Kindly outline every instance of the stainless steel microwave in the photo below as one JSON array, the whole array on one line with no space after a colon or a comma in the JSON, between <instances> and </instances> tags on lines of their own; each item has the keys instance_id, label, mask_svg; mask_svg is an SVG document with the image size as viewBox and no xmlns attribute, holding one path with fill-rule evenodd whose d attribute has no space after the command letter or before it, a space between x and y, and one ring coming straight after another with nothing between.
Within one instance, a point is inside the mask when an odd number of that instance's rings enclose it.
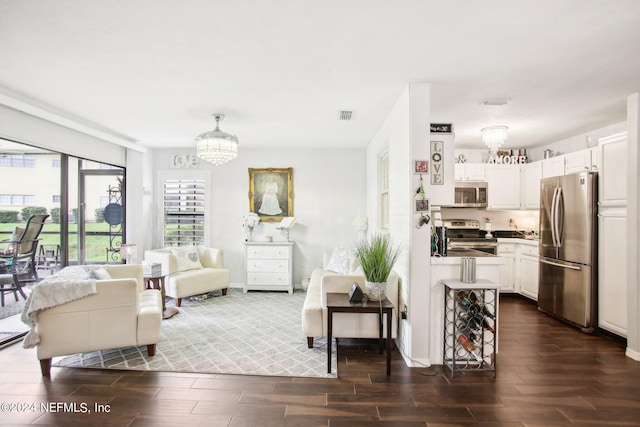
<instances>
[{"instance_id":1,"label":"stainless steel microwave","mask_svg":"<svg viewBox=\"0 0 640 427\"><path fill-rule=\"evenodd\" d=\"M487 182L477 181L455 181L455 187L454 202L453 207L487 207L488 203L488 187Z\"/></svg>"}]
</instances>

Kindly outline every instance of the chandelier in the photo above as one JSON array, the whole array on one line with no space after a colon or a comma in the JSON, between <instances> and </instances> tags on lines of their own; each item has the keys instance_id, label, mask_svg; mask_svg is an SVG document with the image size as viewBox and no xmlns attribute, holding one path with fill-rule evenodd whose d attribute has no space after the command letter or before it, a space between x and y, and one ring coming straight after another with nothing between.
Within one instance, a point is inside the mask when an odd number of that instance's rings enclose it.
<instances>
[{"instance_id":1,"label":"chandelier","mask_svg":"<svg viewBox=\"0 0 640 427\"><path fill-rule=\"evenodd\" d=\"M225 133L219 129L219 122L225 118L223 114L216 113L211 115L216 121L216 129L206 132L197 136L196 139L197 146L196 151L197 156L215 165L221 165L237 157L238 151L238 140L236 136Z\"/></svg>"},{"instance_id":2,"label":"chandelier","mask_svg":"<svg viewBox=\"0 0 640 427\"><path fill-rule=\"evenodd\" d=\"M503 126L492 126L481 129L483 141L494 155L498 150L504 143L506 139L506 134L509 127Z\"/></svg>"}]
</instances>

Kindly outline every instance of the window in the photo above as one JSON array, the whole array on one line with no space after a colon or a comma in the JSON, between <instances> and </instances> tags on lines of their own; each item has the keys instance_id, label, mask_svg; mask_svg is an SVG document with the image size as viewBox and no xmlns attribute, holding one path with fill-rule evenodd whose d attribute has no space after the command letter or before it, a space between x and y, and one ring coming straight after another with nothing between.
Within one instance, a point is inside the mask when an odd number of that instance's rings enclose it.
<instances>
[{"instance_id":1,"label":"window","mask_svg":"<svg viewBox=\"0 0 640 427\"><path fill-rule=\"evenodd\" d=\"M12 195L4 194L0 196L0 204L5 205L13 205L17 206L34 205L35 203L35 196L33 195L11 194Z\"/></svg>"},{"instance_id":2,"label":"window","mask_svg":"<svg viewBox=\"0 0 640 427\"><path fill-rule=\"evenodd\" d=\"M60 168L61 166L61 160L59 159L53 159L52 162L52 167L56 168Z\"/></svg>"},{"instance_id":3,"label":"window","mask_svg":"<svg viewBox=\"0 0 640 427\"><path fill-rule=\"evenodd\" d=\"M389 156L387 151L380 156L378 169L379 175L379 183L380 193L379 202L380 208L379 225L381 230L387 230L389 226Z\"/></svg>"},{"instance_id":4,"label":"window","mask_svg":"<svg viewBox=\"0 0 640 427\"><path fill-rule=\"evenodd\" d=\"M163 199L164 225L163 242L164 246L175 246L204 244L205 204L205 181L196 179L170 179L163 182Z\"/></svg>"},{"instance_id":5,"label":"window","mask_svg":"<svg viewBox=\"0 0 640 427\"><path fill-rule=\"evenodd\" d=\"M53 195L52 198L52 202L55 203L60 203L60 195Z\"/></svg>"},{"instance_id":6,"label":"window","mask_svg":"<svg viewBox=\"0 0 640 427\"><path fill-rule=\"evenodd\" d=\"M0 158L0 167L14 167L35 168L35 155L19 154L10 154Z\"/></svg>"}]
</instances>

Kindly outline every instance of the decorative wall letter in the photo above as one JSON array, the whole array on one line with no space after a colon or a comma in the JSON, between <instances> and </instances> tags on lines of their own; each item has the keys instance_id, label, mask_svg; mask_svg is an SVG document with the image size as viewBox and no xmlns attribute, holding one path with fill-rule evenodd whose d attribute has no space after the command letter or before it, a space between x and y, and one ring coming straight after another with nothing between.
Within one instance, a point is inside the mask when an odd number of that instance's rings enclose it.
<instances>
[{"instance_id":1,"label":"decorative wall letter","mask_svg":"<svg viewBox=\"0 0 640 427\"><path fill-rule=\"evenodd\" d=\"M444 152L443 141L431 141L431 178L430 183L433 185L444 185Z\"/></svg>"},{"instance_id":2,"label":"decorative wall letter","mask_svg":"<svg viewBox=\"0 0 640 427\"><path fill-rule=\"evenodd\" d=\"M171 155L171 159L170 168L197 168L199 165L198 157L194 155L184 154L175 154Z\"/></svg>"}]
</instances>

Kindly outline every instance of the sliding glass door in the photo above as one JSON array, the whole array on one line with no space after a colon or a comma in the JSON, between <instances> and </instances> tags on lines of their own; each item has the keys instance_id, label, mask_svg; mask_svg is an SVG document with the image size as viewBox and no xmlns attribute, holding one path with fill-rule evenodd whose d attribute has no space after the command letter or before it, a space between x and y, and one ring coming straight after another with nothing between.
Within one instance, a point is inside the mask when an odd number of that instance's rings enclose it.
<instances>
[{"instance_id":1,"label":"sliding glass door","mask_svg":"<svg viewBox=\"0 0 640 427\"><path fill-rule=\"evenodd\" d=\"M78 263L83 264L112 263L120 263L122 260L120 256L120 246L124 242L125 230L125 213L124 170L121 168L84 160L79 160L79 181L77 231L76 251ZM73 254L73 247L70 242L70 260Z\"/></svg>"}]
</instances>

